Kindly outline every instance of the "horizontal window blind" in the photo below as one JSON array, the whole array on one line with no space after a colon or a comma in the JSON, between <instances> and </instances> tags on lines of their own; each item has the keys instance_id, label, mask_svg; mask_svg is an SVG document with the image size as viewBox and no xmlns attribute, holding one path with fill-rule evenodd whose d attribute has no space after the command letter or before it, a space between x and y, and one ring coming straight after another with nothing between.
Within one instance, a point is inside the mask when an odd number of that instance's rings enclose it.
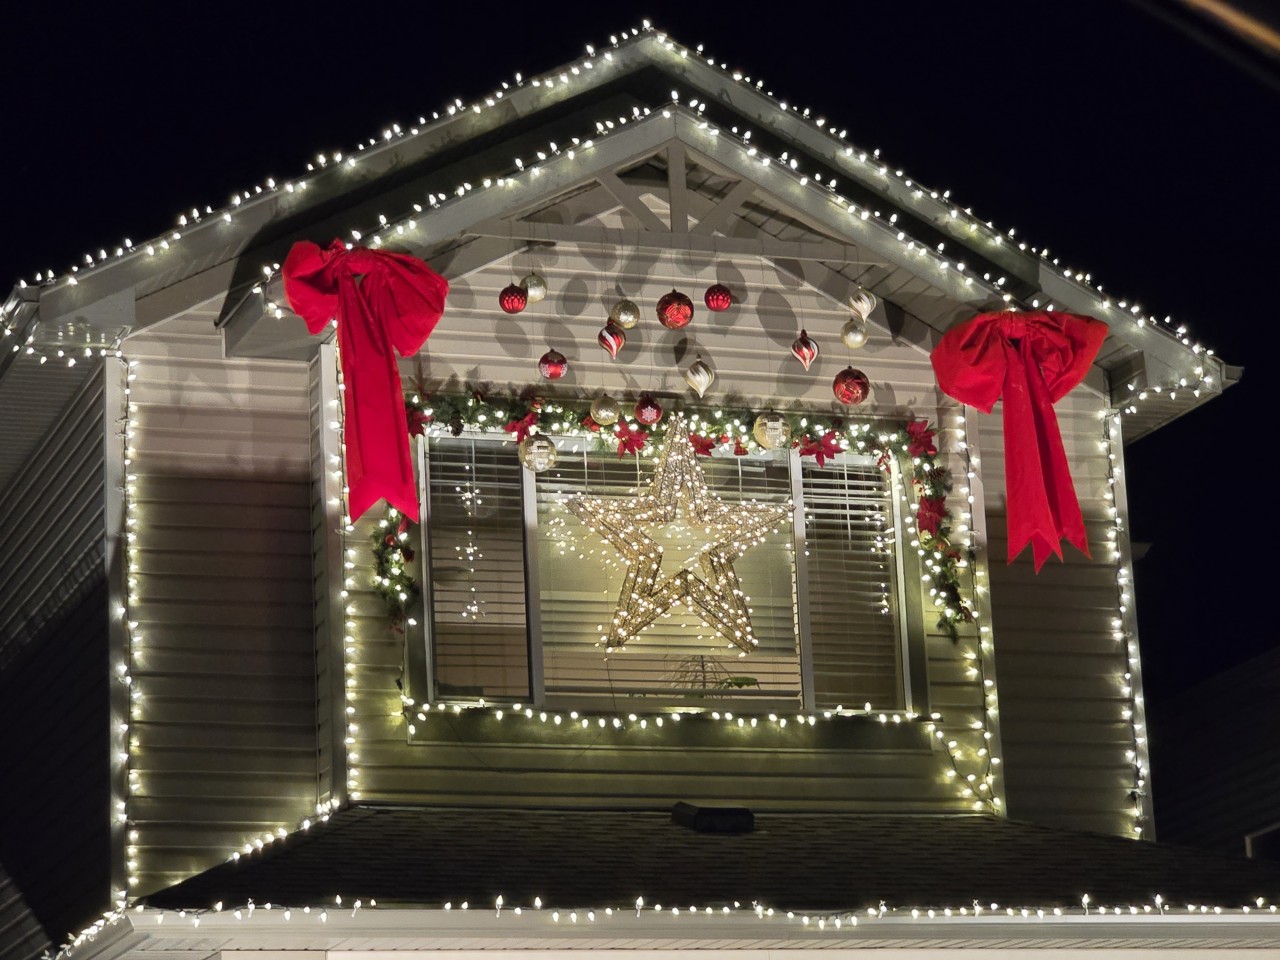
<instances>
[{"instance_id":1,"label":"horizontal window blind","mask_svg":"<svg viewBox=\"0 0 1280 960\"><path fill-rule=\"evenodd\" d=\"M529 696L529 664L526 613L521 468L512 446L482 438L432 438L428 455L428 531L432 596L431 641L439 697L519 698Z\"/></svg>"},{"instance_id":2,"label":"horizontal window blind","mask_svg":"<svg viewBox=\"0 0 1280 960\"><path fill-rule=\"evenodd\" d=\"M842 455L822 467L802 461L800 469L804 506L810 642L812 649L815 703L819 709L843 705L861 708L866 702L879 709L899 708L903 700L896 609L897 597L894 518L890 481L875 464Z\"/></svg>"}]
</instances>

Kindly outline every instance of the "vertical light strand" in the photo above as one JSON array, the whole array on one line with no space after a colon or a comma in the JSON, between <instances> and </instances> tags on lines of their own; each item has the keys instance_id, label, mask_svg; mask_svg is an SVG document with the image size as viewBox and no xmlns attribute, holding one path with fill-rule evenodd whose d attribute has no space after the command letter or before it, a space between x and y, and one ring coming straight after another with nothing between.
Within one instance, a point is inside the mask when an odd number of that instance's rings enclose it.
<instances>
[{"instance_id":1,"label":"vertical light strand","mask_svg":"<svg viewBox=\"0 0 1280 960\"><path fill-rule=\"evenodd\" d=\"M1129 742L1124 755L1126 765L1132 770L1132 785L1128 790L1133 835L1140 838L1154 839L1154 824L1150 785L1150 763L1133 584L1131 547L1128 530L1127 494L1123 466L1122 411L1108 405L1102 415L1103 436L1102 445L1107 455L1108 467L1106 501L1111 525L1108 531L1108 558L1114 566L1117 592L1117 615L1112 621L1113 635L1121 660L1117 683L1122 699L1119 718L1129 727Z\"/></svg>"},{"instance_id":2,"label":"vertical light strand","mask_svg":"<svg viewBox=\"0 0 1280 960\"><path fill-rule=\"evenodd\" d=\"M349 512L349 488L346 470L347 454L345 440L345 390L340 349L335 335L333 342L335 374L337 381L338 395L334 402L333 419L329 421L330 428L336 432L339 452L338 465L340 476L340 552L344 559L343 586L340 595L343 618L341 666L342 670L344 732L342 740L345 759L345 787L347 796L352 800L360 799L360 774L357 738L359 732L355 702L357 637L356 607L350 594L356 582L353 568L347 564L354 555L349 543L356 529ZM329 803L334 806L342 804L341 796L335 792Z\"/></svg>"}]
</instances>

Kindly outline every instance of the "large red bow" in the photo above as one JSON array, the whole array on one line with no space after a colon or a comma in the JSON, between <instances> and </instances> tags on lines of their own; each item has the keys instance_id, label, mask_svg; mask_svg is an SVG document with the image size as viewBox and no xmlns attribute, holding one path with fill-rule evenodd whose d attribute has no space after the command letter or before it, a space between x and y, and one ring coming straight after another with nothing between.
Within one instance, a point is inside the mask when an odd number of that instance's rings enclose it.
<instances>
[{"instance_id":1,"label":"large red bow","mask_svg":"<svg viewBox=\"0 0 1280 960\"><path fill-rule=\"evenodd\" d=\"M381 497L416 522L419 512L408 445L405 406L395 352L408 357L421 347L442 315L449 283L420 260L410 256L358 247L349 250L337 239L326 250L308 241L295 243L283 266L284 289L292 309L305 320L310 333L317 334L332 320L336 320L344 385L345 435L349 514L354 521Z\"/></svg>"},{"instance_id":2,"label":"large red bow","mask_svg":"<svg viewBox=\"0 0 1280 960\"><path fill-rule=\"evenodd\" d=\"M939 386L951 397L989 413L1003 397L1009 562L1031 542L1037 572L1051 553L1062 559L1061 540L1065 539L1089 556L1083 519L1073 485L1053 405L1082 381L1109 331L1103 322L1057 311L983 313L948 330L931 355Z\"/></svg>"}]
</instances>

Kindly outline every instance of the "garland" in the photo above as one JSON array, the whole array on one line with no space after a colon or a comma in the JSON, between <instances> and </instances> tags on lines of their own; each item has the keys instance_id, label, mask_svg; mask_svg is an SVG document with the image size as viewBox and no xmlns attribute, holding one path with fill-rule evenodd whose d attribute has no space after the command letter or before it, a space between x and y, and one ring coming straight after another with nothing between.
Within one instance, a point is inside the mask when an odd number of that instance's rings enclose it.
<instances>
[{"instance_id":1,"label":"garland","mask_svg":"<svg viewBox=\"0 0 1280 960\"><path fill-rule=\"evenodd\" d=\"M951 488L950 471L939 463L934 431L927 422L849 421L837 416L785 415L800 457L813 457L818 466L846 451L872 455L887 473L894 457L909 456L911 484L916 499L912 545L923 563L922 580L939 614L938 626L954 640L958 639L958 624L973 621L973 610L961 593L961 570L973 561L972 553L953 546L947 496ZM408 430L413 435L505 431L517 442L538 432L554 437L593 438L598 450L622 455L653 451L665 429L666 420L646 426L625 414L611 430L591 420L589 401L540 398L528 393L496 401L477 390L468 395L428 395L423 391L405 397ZM403 628L407 611L421 591L409 568L415 557L411 545L412 525L396 508L389 508L374 532L373 549L376 562L375 585L397 627ZM720 408L688 414L692 442L698 453L707 457L717 450L745 457L766 450L751 435L758 411Z\"/></svg>"}]
</instances>

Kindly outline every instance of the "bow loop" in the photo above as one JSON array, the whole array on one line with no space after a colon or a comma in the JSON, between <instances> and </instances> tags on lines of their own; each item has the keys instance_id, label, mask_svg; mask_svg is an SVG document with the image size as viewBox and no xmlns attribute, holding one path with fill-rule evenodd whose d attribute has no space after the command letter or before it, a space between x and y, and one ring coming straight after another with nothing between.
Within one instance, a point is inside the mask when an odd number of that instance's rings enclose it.
<instances>
[{"instance_id":1,"label":"bow loop","mask_svg":"<svg viewBox=\"0 0 1280 960\"><path fill-rule=\"evenodd\" d=\"M1051 553L1061 558L1063 538L1089 556L1082 514L1074 489L1053 405L1084 379L1106 336L1107 326L1096 319L1051 311L983 313L948 330L930 355L940 388L955 399L990 414L997 400L1003 399L1008 537L1008 555L1010 563L1030 542L1037 572Z\"/></svg>"}]
</instances>

